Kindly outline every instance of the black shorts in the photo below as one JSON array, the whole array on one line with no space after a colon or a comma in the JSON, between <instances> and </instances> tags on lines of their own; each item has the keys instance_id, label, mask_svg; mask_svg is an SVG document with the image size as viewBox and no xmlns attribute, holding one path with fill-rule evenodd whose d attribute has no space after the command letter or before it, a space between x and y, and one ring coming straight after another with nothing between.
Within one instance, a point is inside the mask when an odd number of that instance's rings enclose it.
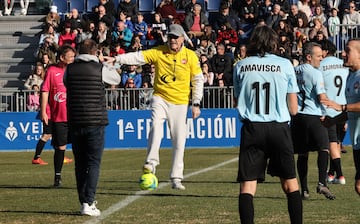
<instances>
[{"instance_id":1,"label":"black shorts","mask_svg":"<svg viewBox=\"0 0 360 224\"><path fill-rule=\"evenodd\" d=\"M46 125L44 121L42 122L43 126L43 134L52 134L52 130L53 122L50 120L48 120L48 124Z\"/></svg>"},{"instance_id":2,"label":"black shorts","mask_svg":"<svg viewBox=\"0 0 360 224\"><path fill-rule=\"evenodd\" d=\"M347 112L343 112L338 115L334 117L332 117L326 116L323 122L322 122L325 127L330 127L330 126L342 123L345 123L346 122L348 118L347 116Z\"/></svg>"},{"instance_id":3,"label":"black shorts","mask_svg":"<svg viewBox=\"0 0 360 224\"><path fill-rule=\"evenodd\" d=\"M343 142L343 140L346 134L346 129L344 128L346 123L347 122L340 122L342 123L339 123L336 125L337 137L338 140L340 142L338 143Z\"/></svg>"},{"instance_id":4,"label":"black shorts","mask_svg":"<svg viewBox=\"0 0 360 224\"><path fill-rule=\"evenodd\" d=\"M68 131L68 124L65 122L53 122L52 129L52 145L56 147L65 145L69 143L69 141L68 136L69 138Z\"/></svg>"},{"instance_id":5,"label":"black shorts","mask_svg":"<svg viewBox=\"0 0 360 224\"><path fill-rule=\"evenodd\" d=\"M325 149L329 149L329 139L328 135L327 130L323 124L321 123L320 116L309 115L303 114L298 114L292 118L291 123L291 129L292 137L294 144L294 152L299 154L306 153L310 151L316 151Z\"/></svg>"},{"instance_id":6,"label":"black shorts","mask_svg":"<svg viewBox=\"0 0 360 224\"><path fill-rule=\"evenodd\" d=\"M245 122L242 127L241 132L241 137L239 158L238 181L243 182L241 181L263 180L265 177L265 169L268 164L268 173L273 176L277 176L286 179L291 179L296 177L293 147L291 136L290 129L287 123L267 122Z\"/></svg>"},{"instance_id":7,"label":"black shorts","mask_svg":"<svg viewBox=\"0 0 360 224\"><path fill-rule=\"evenodd\" d=\"M338 142L337 130L336 125L333 125L327 128L329 141L331 144L331 142L335 142L338 143L339 141Z\"/></svg>"}]
</instances>

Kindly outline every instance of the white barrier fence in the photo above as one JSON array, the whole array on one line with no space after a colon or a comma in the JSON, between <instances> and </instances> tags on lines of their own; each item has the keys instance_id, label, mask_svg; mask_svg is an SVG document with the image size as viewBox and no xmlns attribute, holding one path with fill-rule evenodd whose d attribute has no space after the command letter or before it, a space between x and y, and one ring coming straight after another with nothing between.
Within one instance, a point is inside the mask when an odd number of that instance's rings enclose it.
<instances>
[{"instance_id":1,"label":"white barrier fence","mask_svg":"<svg viewBox=\"0 0 360 224\"><path fill-rule=\"evenodd\" d=\"M117 89L106 89L106 103L109 110L139 110L150 109L150 103L153 92L153 89L149 88L147 89L143 88L133 89L115 88ZM29 96L35 94L33 90L29 90L7 89L0 89L0 112L18 112L35 111L39 109L30 107L28 103ZM204 87L204 97L201 103L202 108L233 108L233 87Z\"/></svg>"},{"instance_id":2,"label":"white barrier fence","mask_svg":"<svg viewBox=\"0 0 360 224\"><path fill-rule=\"evenodd\" d=\"M335 31L333 36L329 36L329 40L330 40L334 43L337 48L337 56L339 57L341 56L341 52L343 51L348 40L353 39L359 38L360 36L360 24L352 25L338 24L340 25L335 25L333 29Z\"/></svg>"}]
</instances>

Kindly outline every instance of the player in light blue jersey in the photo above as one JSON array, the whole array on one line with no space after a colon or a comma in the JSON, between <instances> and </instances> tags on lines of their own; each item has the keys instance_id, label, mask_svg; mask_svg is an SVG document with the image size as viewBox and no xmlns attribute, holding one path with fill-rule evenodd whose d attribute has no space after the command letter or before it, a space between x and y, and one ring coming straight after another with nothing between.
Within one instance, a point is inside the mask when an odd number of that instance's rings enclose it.
<instances>
[{"instance_id":1,"label":"player in light blue jersey","mask_svg":"<svg viewBox=\"0 0 360 224\"><path fill-rule=\"evenodd\" d=\"M303 46L302 54L305 63L295 67L295 70L298 84L300 91L298 94L298 101L299 111L297 115L292 118L291 127L295 152L298 154L297 167L303 199L309 199L309 191L307 181L309 151L318 151L318 180L317 193L322 194L329 199L335 199L335 196L329 189L326 182L329 150L329 143L327 130L322 124L320 119L324 114L324 109L319 100L327 98L325 91L322 72L316 68L320 68L320 63L322 59L322 50L320 45L314 42L309 42Z\"/></svg>"},{"instance_id":2,"label":"player in light blue jersey","mask_svg":"<svg viewBox=\"0 0 360 224\"><path fill-rule=\"evenodd\" d=\"M353 153L353 157L356 171L355 178L355 190L360 196L360 39L352 39L347 42L344 52L342 54L344 61L344 66L349 67L350 71L346 84L346 89L345 93L347 101L347 104L339 104L333 101L329 100L322 100L322 103L329 107L333 108L338 111L346 111L348 114L348 124L350 133L350 137L352 142Z\"/></svg>"},{"instance_id":3,"label":"player in light blue jersey","mask_svg":"<svg viewBox=\"0 0 360 224\"><path fill-rule=\"evenodd\" d=\"M297 96L298 89L295 74L292 65L289 60L275 55L277 49L278 39L277 33L267 26L260 26L254 29L248 48L248 57L238 62L235 66L233 75L234 85L234 94L237 104L237 108L243 125L241 131L241 138L239 158L238 180L240 183L239 206L239 212L241 223L254 223L254 213L253 198L256 192L257 181L264 179L266 166L268 163L268 173L273 176L278 176L281 182L282 188L287 196L288 208L291 223L302 223L302 202L296 175L293 147L290 130L288 123L290 119L289 111L294 116L297 112Z\"/></svg>"},{"instance_id":4,"label":"player in light blue jersey","mask_svg":"<svg viewBox=\"0 0 360 224\"><path fill-rule=\"evenodd\" d=\"M348 68L343 66L343 60L334 56L337 50L335 45L330 40L325 40L321 42L324 59L320 62L320 70L322 71L324 79L326 94L329 99L340 104L346 104L345 89L346 82L349 72ZM340 142L342 142L341 136L345 126L347 117L345 112L339 112L331 108L325 108L326 116L323 123L328 130L330 157L330 166L327 178L328 183L341 184L346 184L345 178L342 172L341 163L341 151Z\"/></svg>"},{"instance_id":5,"label":"player in light blue jersey","mask_svg":"<svg viewBox=\"0 0 360 224\"><path fill-rule=\"evenodd\" d=\"M254 122L286 122L290 121L290 117L288 108L288 104L286 100L279 100L278 97L285 96L289 93L297 93L299 90L296 81L294 70L292 65L288 59L280 57L274 54L267 54L262 57L246 57L241 63L237 63L235 67L236 71L236 79L237 83L234 86L234 93L240 100L247 99L246 106L239 104L237 108L242 120L248 120ZM277 62L276 64L272 63L275 61ZM251 83L251 85L246 84Z\"/></svg>"}]
</instances>

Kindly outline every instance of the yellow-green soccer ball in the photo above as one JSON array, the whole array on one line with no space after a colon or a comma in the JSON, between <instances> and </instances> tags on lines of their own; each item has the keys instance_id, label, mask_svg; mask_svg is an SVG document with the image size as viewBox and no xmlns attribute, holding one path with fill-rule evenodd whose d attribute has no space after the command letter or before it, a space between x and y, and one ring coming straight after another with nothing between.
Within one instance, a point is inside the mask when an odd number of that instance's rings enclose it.
<instances>
[{"instance_id":1,"label":"yellow-green soccer ball","mask_svg":"<svg viewBox=\"0 0 360 224\"><path fill-rule=\"evenodd\" d=\"M156 176L152 173L144 173L140 178L139 183L140 189L145 190L153 190L157 188L158 186L158 180Z\"/></svg>"}]
</instances>

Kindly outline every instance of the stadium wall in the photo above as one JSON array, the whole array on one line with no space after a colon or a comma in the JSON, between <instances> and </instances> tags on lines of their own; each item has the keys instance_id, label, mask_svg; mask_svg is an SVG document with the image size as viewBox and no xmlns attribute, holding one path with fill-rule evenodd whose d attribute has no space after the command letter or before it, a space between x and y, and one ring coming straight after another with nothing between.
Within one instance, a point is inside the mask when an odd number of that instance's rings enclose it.
<instances>
[{"instance_id":1,"label":"stadium wall","mask_svg":"<svg viewBox=\"0 0 360 224\"><path fill-rule=\"evenodd\" d=\"M187 140L186 147L198 147L202 148L225 147L232 147L239 146L241 123L238 118L236 109L203 109L200 117L195 120L191 118L191 110L189 109L188 113L187 128ZM138 110L124 111L115 110L108 111L110 123L106 129L105 149L128 149L145 148L147 145L147 137L150 130L151 120L151 115L149 110ZM0 114L0 151L34 150L35 146L41 135L42 131L42 122L39 120L36 112L5 112ZM164 148L171 148L170 134L166 124L161 147ZM50 141L46 144L45 149L52 149Z\"/></svg>"}]
</instances>

